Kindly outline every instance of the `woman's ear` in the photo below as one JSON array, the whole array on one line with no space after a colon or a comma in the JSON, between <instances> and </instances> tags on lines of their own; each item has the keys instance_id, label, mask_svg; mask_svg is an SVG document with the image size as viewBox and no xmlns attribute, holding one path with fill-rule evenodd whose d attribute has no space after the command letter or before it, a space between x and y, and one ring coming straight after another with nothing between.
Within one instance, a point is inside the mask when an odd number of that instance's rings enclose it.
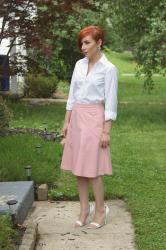
<instances>
[{"instance_id":1,"label":"woman's ear","mask_svg":"<svg viewBox=\"0 0 166 250\"><path fill-rule=\"evenodd\" d=\"M102 45L102 39L101 38L97 41L97 44L100 48Z\"/></svg>"}]
</instances>

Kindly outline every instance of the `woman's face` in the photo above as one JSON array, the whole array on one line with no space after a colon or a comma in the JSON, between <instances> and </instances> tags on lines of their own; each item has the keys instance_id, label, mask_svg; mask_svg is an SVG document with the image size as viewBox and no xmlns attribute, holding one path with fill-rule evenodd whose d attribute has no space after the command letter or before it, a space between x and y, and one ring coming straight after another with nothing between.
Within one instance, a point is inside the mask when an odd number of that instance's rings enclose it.
<instances>
[{"instance_id":1,"label":"woman's face","mask_svg":"<svg viewBox=\"0 0 166 250\"><path fill-rule=\"evenodd\" d=\"M82 44L81 49L81 50L85 56L90 57L95 55L98 51L98 46L101 46L102 41L101 39L97 40L99 41L97 42L93 39L91 35L88 35L86 36L82 39L81 46Z\"/></svg>"}]
</instances>

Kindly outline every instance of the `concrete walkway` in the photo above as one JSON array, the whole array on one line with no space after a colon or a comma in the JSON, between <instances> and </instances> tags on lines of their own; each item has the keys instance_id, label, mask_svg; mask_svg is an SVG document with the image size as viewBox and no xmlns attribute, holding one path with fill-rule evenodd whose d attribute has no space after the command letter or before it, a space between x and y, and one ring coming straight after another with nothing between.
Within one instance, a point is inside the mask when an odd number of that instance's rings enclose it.
<instances>
[{"instance_id":1,"label":"concrete walkway","mask_svg":"<svg viewBox=\"0 0 166 250\"><path fill-rule=\"evenodd\" d=\"M110 207L111 211L109 220L107 224L101 228L97 229L86 229L86 226L77 229L73 227L75 221L78 217L79 211L79 202L71 201L57 201L54 203L47 201L35 201L33 205L33 212L29 213L26 221L36 221L38 224L38 232L36 246L35 250L73 250L78 249L83 250L87 249L88 250L100 250L98 249L107 250L135 250L134 237L134 230L131 222L131 218L130 214L125 207L125 203L121 200L114 200L105 202Z\"/></svg>"}]
</instances>

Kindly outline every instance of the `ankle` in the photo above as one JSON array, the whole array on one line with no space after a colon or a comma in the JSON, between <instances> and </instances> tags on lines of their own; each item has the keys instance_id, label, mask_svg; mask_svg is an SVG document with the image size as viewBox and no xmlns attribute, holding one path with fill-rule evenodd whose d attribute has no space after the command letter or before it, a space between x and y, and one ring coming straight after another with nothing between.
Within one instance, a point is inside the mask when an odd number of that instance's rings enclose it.
<instances>
[{"instance_id":1,"label":"ankle","mask_svg":"<svg viewBox=\"0 0 166 250\"><path fill-rule=\"evenodd\" d=\"M97 208L96 206L96 211L95 209L96 213L103 214L105 213L105 207L101 207Z\"/></svg>"},{"instance_id":2,"label":"ankle","mask_svg":"<svg viewBox=\"0 0 166 250\"><path fill-rule=\"evenodd\" d=\"M89 207L87 208L81 208L80 212L81 214L85 214L85 215L89 214Z\"/></svg>"}]
</instances>

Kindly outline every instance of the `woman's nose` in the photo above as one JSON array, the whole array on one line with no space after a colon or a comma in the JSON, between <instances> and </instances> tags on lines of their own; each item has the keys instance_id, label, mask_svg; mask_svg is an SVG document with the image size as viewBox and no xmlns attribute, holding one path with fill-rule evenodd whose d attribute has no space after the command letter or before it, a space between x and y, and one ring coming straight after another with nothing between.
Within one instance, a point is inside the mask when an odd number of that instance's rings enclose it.
<instances>
[{"instance_id":1,"label":"woman's nose","mask_svg":"<svg viewBox=\"0 0 166 250\"><path fill-rule=\"evenodd\" d=\"M83 51L85 49L85 45L83 44L81 48Z\"/></svg>"}]
</instances>

